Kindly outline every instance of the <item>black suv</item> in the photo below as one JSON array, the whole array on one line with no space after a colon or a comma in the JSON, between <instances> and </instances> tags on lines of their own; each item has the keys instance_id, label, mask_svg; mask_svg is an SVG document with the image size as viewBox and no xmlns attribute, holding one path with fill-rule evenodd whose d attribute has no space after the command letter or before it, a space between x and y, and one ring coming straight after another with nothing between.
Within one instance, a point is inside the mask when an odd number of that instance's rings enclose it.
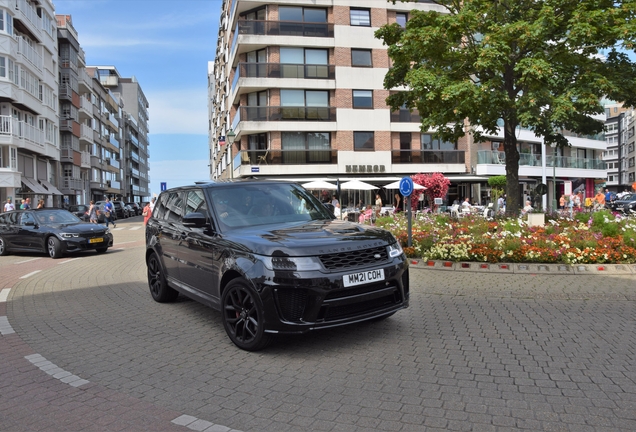
<instances>
[{"instance_id":1,"label":"black suv","mask_svg":"<svg viewBox=\"0 0 636 432\"><path fill-rule=\"evenodd\" d=\"M620 198L618 198L612 203L611 210L624 212L628 214L636 212L636 193L632 193L624 195Z\"/></svg>"},{"instance_id":2,"label":"black suv","mask_svg":"<svg viewBox=\"0 0 636 432\"><path fill-rule=\"evenodd\" d=\"M386 318L409 305L409 282L408 263L400 245L389 231L338 220L309 192L295 183L274 181L238 180L211 182L172 189L161 193L146 227L146 256L148 283L153 300L170 303L181 293L220 311L225 329L232 342L242 349L252 351L265 347L273 334L297 334L316 329Z\"/></svg>"}]
</instances>

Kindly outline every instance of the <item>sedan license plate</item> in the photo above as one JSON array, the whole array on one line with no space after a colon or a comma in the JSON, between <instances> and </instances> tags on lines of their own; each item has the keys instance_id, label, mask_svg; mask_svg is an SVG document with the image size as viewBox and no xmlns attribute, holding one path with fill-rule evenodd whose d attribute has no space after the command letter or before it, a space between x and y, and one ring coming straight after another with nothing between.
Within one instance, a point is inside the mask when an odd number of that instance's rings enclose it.
<instances>
[{"instance_id":1,"label":"sedan license plate","mask_svg":"<svg viewBox=\"0 0 636 432\"><path fill-rule=\"evenodd\" d=\"M384 269L378 269L376 270L372 270L366 271L345 275L343 278L343 285L347 287L370 283L384 280Z\"/></svg>"},{"instance_id":2,"label":"sedan license plate","mask_svg":"<svg viewBox=\"0 0 636 432\"><path fill-rule=\"evenodd\" d=\"M89 239L89 243L100 243L104 241L104 239L102 238L91 238L93 239Z\"/></svg>"}]
</instances>

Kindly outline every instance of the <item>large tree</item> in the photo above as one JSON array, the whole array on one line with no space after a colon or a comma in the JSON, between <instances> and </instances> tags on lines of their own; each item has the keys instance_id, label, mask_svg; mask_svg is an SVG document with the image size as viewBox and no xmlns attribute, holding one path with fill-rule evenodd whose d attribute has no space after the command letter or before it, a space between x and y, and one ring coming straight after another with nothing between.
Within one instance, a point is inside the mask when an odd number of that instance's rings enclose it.
<instances>
[{"instance_id":1,"label":"large tree","mask_svg":"<svg viewBox=\"0 0 636 432\"><path fill-rule=\"evenodd\" d=\"M422 131L436 130L441 139L454 140L471 132L478 143L503 128L507 183L507 210L511 215L519 212L519 155L515 130L524 127L543 137L548 145L569 146L563 131L591 134L603 131L603 107L600 101L605 97L631 105L636 101L636 64L624 53L634 51L636 1L582 0L434 0L437 11L412 11L405 29L396 24L383 26L375 33L387 46L392 65L383 83L386 89L406 88L389 96L388 103L394 110L403 106L418 110L422 120Z\"/></svg>"}]
</instances>

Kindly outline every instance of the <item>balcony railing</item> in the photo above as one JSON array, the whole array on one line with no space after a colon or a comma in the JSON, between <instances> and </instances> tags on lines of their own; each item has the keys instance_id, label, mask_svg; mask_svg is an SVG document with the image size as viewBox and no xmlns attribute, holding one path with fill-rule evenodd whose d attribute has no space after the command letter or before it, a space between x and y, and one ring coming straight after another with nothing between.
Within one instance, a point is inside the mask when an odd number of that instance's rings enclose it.
<instances>
[{"instance_id":1,"label":"balcony railing","mask_svg":"<svg viewBox=\"0 0 636 432\"><path fill-rule=\"evenodd\" d=\"M336 107L293 107L287 106L283 107L279 106L255 106L257 107L239 106L240 118L243 121L336 121Z\"/></svg>"},{"instance_id":2,"label":"balcony railing","mask_svg":"<svg viewBox=\"0 0 636 432\"><path fill-rule=\"evenodd\" d=\"M334 149L298 150L278 150L248 150L240 151L240 159L242 165L293 165L316 164L338 164L338 151Z\"/></svg>"},{"instance_id":3,"label":"balcony railing","mask_svg":"<svg viewBox=\"0 0 636 432\"><path fill-rule=\"evenodd\" d=\"M392 164L465 164L465 152L461 150L392 150Z\"/></svg>"},{"instance_id":4,"label":"balcony railing","mask_svg":"<svg viewBox=\"0 0 636 432\"><path fill-rule=\"evenodd\" d=\"M588 169L603 170L607 169L605 162L599 159L583 158L549 155L546 155L546 167L553 168L556 160L556 168L567 168ZM478 164L498 164L505 165L505 155L503 152L483 151L478 151ZM533 166L542 167L541 154L526 154L520 153L519 166Z\"/></svg>"},{"instance_id":5,"label":"balcony railing","mask_svg":"<svg viewBox=\"0 0 636 432\"><path fill-rule=\"evenodd\" d=\"M290 64L272 63L239 63L231 85L231 91L235 90L239 78L280 78L303 79L335 79L335 65Z\"/></svg>"},{"instance_id":6,"label":"balcony railing","mask_svg":"<svg viewBox=\"0 0 636 432\"><path fill-rule=\"evenodd\" d=\"M413 110L412 112L407 109L403 109L396 111L391 112L391 122L404 122L411 123L409 122L419 123L421 122L421 118L418 110Z\"/></svg>"},{"instance_id":7,"label":"balcony railing","mask_svg":"<svg viewBox=\"0 0 636 432\"><path fill-rule=\"evenodd\" d=\"M278 21L256 20L239 20L236 27L239 35L274 35L293 36L316 37L334 37L334 25L327 23L301 22Z\"/></svg>"}]
</instances>

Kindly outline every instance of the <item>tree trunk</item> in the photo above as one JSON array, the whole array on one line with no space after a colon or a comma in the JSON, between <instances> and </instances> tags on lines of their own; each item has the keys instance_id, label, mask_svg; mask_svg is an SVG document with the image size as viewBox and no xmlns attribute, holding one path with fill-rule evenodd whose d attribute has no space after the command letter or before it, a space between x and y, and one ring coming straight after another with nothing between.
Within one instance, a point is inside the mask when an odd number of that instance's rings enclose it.
<instances>
[{"instance_id":1,"label":"tree trunk","mask_svg":"<svg viewBox=\"0 0 636 432\"><path fill-rule=\"evenodd\" d=\"M517 141L515 133L516 126L505 120L504 127L504 142L506 177L506 215L510 217L518 217L521 208L520 204L519 167L519 153L517 147Z\"/></svg>"}]
</instances>

